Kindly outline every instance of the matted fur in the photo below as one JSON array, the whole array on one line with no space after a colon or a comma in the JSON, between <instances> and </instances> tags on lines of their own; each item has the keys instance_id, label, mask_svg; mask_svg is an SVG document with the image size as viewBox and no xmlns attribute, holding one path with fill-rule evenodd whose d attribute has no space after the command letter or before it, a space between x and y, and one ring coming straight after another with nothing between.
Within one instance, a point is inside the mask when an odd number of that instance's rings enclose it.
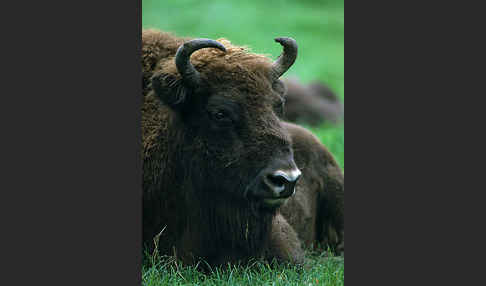
<instances>
[{"instance_id":1,"label":"matted fur","mask_svg":"<svg viewBox=\"0 0 486 286\"><path fill-rule=\"evenodd\" d=\"M335 195L341 193L342 174L330 155L320 143L316 144L311 134L295 126L281 122L273 112L272 106L281 100L284 90L281 83L275 80L271 68L272 60L262 55L251 53L247 48L235 46L225 39L218 40L228 49L226 53L213 49L198 50L191 57L191 62L200 73L204 83L199 92L186 89L175 66L174 59L177 48L189 39L178 38L163 32L145 29L142 34L143 102L142 110L143 210L143 240L150 248L154 236L164 229L160 236L158 248L162 254L175 255L189 265L201 258L214 265L257 258L263 258L299 262L303 261L302 243L309 245L315 242L326 240L323 229L334 228L336 233L342 234L344 227L343 218L334 223L333 219L343 213L345 199ZM294 144L295 160L304 173L302 180L297 184L297 194L279 210L262 211L258 202L247 201L243 196L258 172L275 157L289 152ZM221 101L237 102L239 115L244 123L238 130L237 137L233 130L222 133L211 128L205 113L196 107L206 106L217 95ZM338 207L322 208L323 203L330 201L326 195L341 202ZM302 216L308 221L300 221L293 216L293 212L306 212L309 216ZM310 221L315 222L308 230L301 228ZM337 170L334 175L329 172L329 164ZM329 182L338 182L339 188L329 186ZM305 145L308 149L304 150L298 148ZM319 214L331 213L326 217Z\"/></svg>"}]
</instances>

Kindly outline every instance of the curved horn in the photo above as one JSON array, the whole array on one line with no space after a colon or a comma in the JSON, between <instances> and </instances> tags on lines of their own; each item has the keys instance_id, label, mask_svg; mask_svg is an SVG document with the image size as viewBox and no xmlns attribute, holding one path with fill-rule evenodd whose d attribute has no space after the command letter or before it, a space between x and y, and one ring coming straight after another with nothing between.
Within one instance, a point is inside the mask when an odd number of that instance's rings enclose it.
<instances>
[{"instance_id":1,"label":"curved horn","mask_svg":"<svg viewBox=\"0 0 486 286\"><path fill-rule=\"evenodd\" d=\"M176 54L175 59L176 66L178 71L181 75L184 82L192 87L196 87L200 85L201 81L199 73L190 62L190 57L192 53L200 49L207 48L216 48L226 53L225 47L219 42L213 40L200 38L189 41L185 43L179 47Z\"/></svg>"},{"instance_id":2,"label":"curved horn","mask_svg":"<svg viewBox=\"0 0 486 286\"><path fill-rule=\"evenodd\" d=\"M279 43L283 46L284 51L279 57L273 64L273 69L276 74L278 78L284 74L294 63L297 57L297 53L298 47L296 42L294 39L286 37L281 37L274 40Z\"/></svg>"}]
</instances>

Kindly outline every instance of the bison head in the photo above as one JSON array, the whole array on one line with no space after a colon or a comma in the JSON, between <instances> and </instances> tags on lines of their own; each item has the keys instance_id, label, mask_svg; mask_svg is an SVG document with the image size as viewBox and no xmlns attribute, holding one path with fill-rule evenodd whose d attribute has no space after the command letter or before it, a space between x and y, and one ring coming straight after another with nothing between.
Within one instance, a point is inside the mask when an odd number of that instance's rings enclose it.
<instances>
[{"instance_id":1,"label":"bison head","mask_svg":"<svg viewBox=\"0 0 486 286\"><path fill-rule=\"evenodd\" d=\"M291 138L279 119L283 109L285 88L279 77L287 71L297 58L297 44L292 38L278 38L274 40L283 46L284 50L280 57L274 62L264 56L251 53L245 48L235 46L226 40L193 39L180 46L174 57L159 63L158 71L152 78L152 87L157 96L172 110L178 129L184 130L185 162L184 175L199 195L204 195L215 200L232 197L234 202L253 205L259 210L274 211L294 194L296 183L302 173L294 162Z\"/></svg>"}]
</instances>

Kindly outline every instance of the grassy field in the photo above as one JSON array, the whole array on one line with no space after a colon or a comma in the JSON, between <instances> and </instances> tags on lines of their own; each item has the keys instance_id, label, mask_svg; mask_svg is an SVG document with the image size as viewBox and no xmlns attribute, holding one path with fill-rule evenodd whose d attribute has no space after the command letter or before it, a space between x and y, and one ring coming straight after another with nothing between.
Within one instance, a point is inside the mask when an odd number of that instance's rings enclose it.
<instances>
[{"instance_id":1,"label":"grassy field","mask_svg":"<svg viewBox=\"0 0 486 286\"><path fill-rule=\"evenodd\" d=\"M142 277L143 285L148 286L171 285L264 285L344 285L344 263L343 258L324 255L323 253L317 254L318 253L307 256L311 262L305 269L301 266L285 265L274 263L264 263L257 261L247 266L228 265L224 267L217 268L206 274L205 272L196 270L196 267L184 267L178 264L172 259L146 259L142 269Z\"/></svg>"},{"instance_id":2,"label":"grassy field","mask_svg":"<svg viewBox=\"0 0 486 286\"><path fill-rule=\"evenodd\" d=\"M194 0L142 0L142 28L158 28L182 36L213 38L226 38L235 44L249 46L254 52L267 54L275 60L281 52L281 46L272 40L279 36L291 36L299 43L299 55L297 61L285 76L297 76L304 82L320 80L327 84L344 100L344 0L268 0L264 1L252 0L243 1L213 0L200 1ZM142 275L144 285L302 285L344 285L344 263L325 259L321 254L308 255L313 265L310 269L303 270L281 265L270 271L267 265L258 263L253 269L231 266L224 270L218 269L210 275L203 274L192 268L176 267L174 263L158 261L145 262ZM344 125L336 127L322 126L309 129L316 134L334 155L340 165L344 170Z\"/></svg>"}]
</instances>

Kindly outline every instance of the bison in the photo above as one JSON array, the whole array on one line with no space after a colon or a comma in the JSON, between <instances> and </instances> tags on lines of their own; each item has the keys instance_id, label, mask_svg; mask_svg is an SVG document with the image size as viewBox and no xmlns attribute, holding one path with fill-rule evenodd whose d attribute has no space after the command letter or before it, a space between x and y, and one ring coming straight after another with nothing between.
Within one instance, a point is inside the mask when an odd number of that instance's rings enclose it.
<instances>
[{"instance_id":1,"label":"bison","mask_svg":"<svg viewBox=\"0 0 486 286\"><path fill-rule=\"evenodd\" d=\"M143 102L142 107L143 213L143 240L146 245L153 245L153 238L158 235L160 254L175 255L184 263L192 264L203 258L209 265L219 265L229 262L245 262L252 258L260 258L299 263L304 261L304 247L320 242L343 251L344 231L344 181L342 172L331 155L315 136L301 127L281 121L278 116L282 114L285 88L279 77L287 71L297 58L297 44L292 38L276 38L283 47L282 55L274 63L267 57L252 53L246 48L236 46L224 39L215 40L179 38L168 33L155 30L142 30L142 67Z\"/></svg>"},{"instance_id":2,"label":"bison","mask_svg":"<svg viewBox=\"0 0 486 286\"><path fill-rule=\"evenodd\" d=\"M284 119L296 123L308 124L312 126L316 126L324 123L337 124L341 122L344 118L344 107L342 103L333 91L329 87L318 81L314 81L307 85L303 84L296 78L286 78L282 80L287 88L285 111Z\"/></svg>"}]
</instances>

